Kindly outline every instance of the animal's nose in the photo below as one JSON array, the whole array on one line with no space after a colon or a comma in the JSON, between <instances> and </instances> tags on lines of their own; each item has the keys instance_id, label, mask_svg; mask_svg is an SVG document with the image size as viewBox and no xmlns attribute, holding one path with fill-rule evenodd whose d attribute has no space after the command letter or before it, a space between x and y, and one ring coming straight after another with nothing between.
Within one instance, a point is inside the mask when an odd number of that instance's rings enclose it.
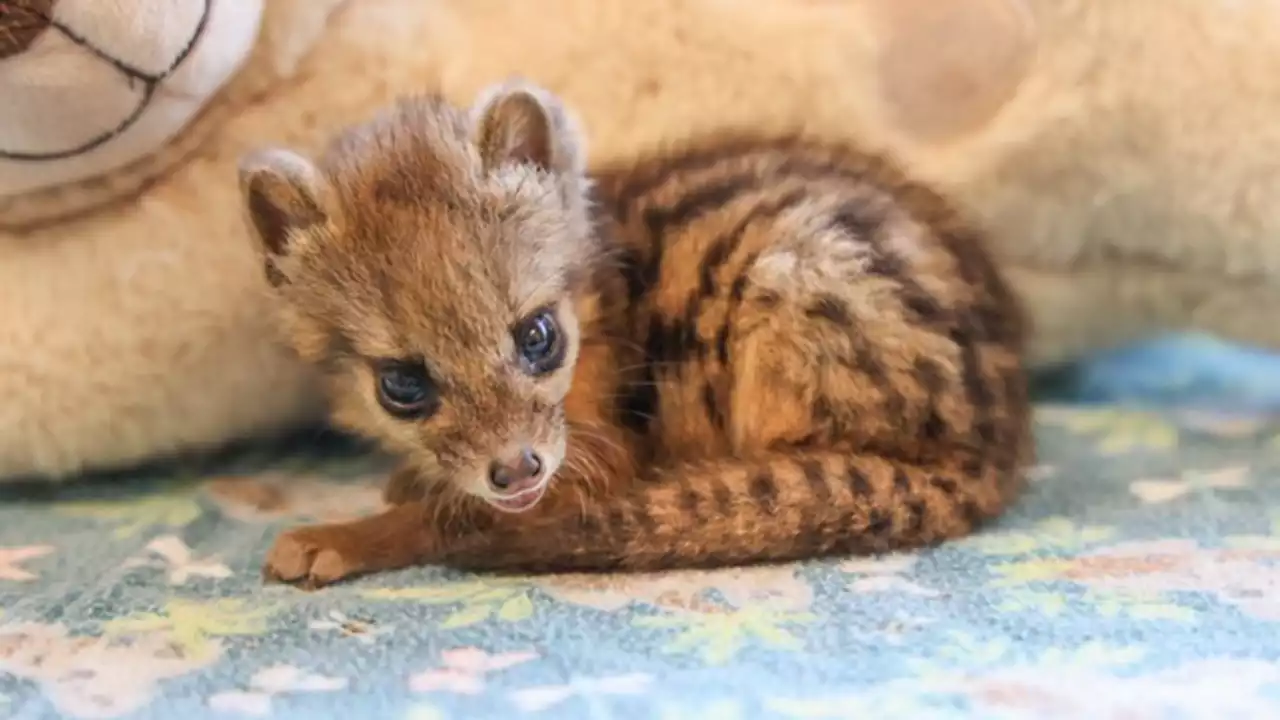
<instances>
[{"instance_id":1,"label":"animal's nose","mask_svg":"<svg viewBox=\"0 0 1280 720\"><path fill-rule=\"evenodd\" d=\"M493 489L505 493L519 492L536 483L543 469L543 464L539 456L532 449L524 448L507 460L494 460L489 466L489 481Z\"/></svg>"}]
</instances>

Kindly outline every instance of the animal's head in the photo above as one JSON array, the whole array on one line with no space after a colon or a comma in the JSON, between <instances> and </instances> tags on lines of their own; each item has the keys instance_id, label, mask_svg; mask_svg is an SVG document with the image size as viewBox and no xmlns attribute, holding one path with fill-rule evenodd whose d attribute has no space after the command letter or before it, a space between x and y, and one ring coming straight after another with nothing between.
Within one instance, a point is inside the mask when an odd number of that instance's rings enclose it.
<instances>
[{"instance_id":1,"label":"animal's head","mask_svg":"<svg viewBox=\"0 0 1280 720\"><path fill-rule=\"evenodd\" d=\"M589 214L582 142L573 120L555 97L527 83L511 82L488 89L469 111L431 97L407 98L368 123L345 131L317 162L285 149L260 150L243 159L239 175L243 198L288 342L328 378L336 421L411 459L427 480L453 482L456 488L510 512L531 508L564 458L567 432L563 406L579 351L580 327L575 305L596 251Z\"/></svg>"}]
</instances>

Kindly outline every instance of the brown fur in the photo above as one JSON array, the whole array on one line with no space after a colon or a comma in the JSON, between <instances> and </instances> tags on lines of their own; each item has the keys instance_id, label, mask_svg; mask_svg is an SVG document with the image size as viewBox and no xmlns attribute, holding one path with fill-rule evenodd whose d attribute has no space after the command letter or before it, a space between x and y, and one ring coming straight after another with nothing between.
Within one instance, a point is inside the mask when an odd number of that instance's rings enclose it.
<instances>
[{"instance_id":1,"label":"brown fur","mask_svg":"<svg viewBox=\"0 0 1280 720\"><path fill-rule=\"evenodd\" d=\"M641 569L742 563L918 547L966 534L1004 509L1022 486L1021 466L1032 457L1020 313L975 233L933 192L911 181L885 159L799 139L713 139L587 178L581 137L556 97L517 82L492 89L468 113L434 98L412 98L341 137L316 165L283 150L258 153L243 164L242 183L290 340L304 358L326 370L337 420L406 458L386 490L394 509L359 523L298 528L280 536L264 568L269 577L315 587L347 576L426 562L502 570ZM509 515L478 502L484 465L514 444L531 443L560 463L547 495L528 513ZM420 423L393 419L374 400L374 361L423 358L441 387L441 410ZM529 310L553 306L571 341L565 369L535 381L514 369L509 327Z\"/></svg>"}]
</instances>

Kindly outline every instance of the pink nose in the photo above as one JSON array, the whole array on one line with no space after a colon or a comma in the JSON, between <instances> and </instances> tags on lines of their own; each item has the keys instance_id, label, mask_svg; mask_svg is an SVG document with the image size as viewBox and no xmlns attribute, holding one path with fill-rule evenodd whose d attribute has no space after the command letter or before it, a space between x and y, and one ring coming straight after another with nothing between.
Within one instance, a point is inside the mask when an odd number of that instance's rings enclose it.
<instances>
[{"instance_id":1,"label":"pink nose","mask_svg":"<svg viewBox=\"0 0 1280 720\"><path fill-rule=\"evenodd\" d=\"M489 466L489 483L494 490L504 494L516 494L536 484L540 478L543 467L543 463L537 454L530 449L524 448L506 461L494 460Z\"/></svg>"}]
</instances>

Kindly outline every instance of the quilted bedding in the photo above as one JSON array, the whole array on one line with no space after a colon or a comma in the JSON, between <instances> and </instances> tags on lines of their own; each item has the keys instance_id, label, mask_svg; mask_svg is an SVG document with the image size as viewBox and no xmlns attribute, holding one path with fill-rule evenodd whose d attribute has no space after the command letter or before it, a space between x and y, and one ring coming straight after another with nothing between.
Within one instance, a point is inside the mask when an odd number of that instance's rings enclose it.
<instances>
[{"instance_id":1,"label":"quilted bedding","mask_svg":"<svg viewBox=\"0 0 1280 720\"><path fill-rule=\"evenodd\" d=\"M261 585L258 568L273 534L290 523L349 516L374 508L384 460L329 437L236 452L67 485L0 487L0 718L399 718L418 720L497 717L596 718L1280 718L1280 423L1261 405L1227 412L1171 407L1151 411L1046 401L1038 409L1039 461L1028 496L1011 514L976 537L922 553L733 570L626 576L569 576L498 579L421 568L378 576L314 593Z\"/></svg>"}]
</instances>

